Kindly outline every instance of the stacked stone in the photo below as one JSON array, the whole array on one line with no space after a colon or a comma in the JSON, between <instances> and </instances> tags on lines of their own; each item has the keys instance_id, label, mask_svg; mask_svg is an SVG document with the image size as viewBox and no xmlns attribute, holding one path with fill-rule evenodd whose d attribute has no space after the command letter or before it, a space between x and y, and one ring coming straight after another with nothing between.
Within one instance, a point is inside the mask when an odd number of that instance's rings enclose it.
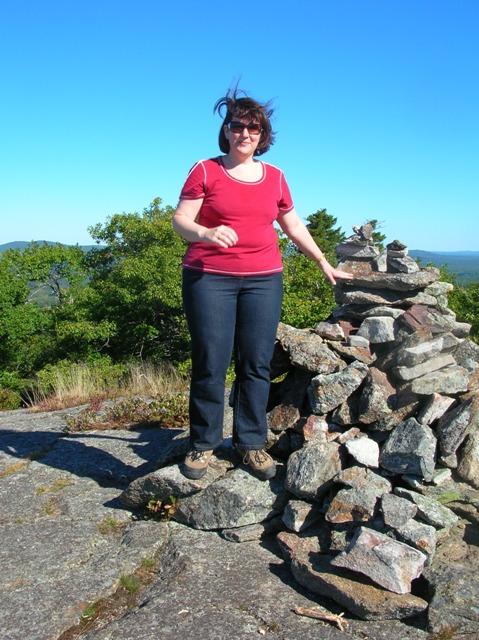
<instances>
[{"instance_id":1,"label":"stacked stone","mask_svg":"<svg viewBox=\"0 0 479 640\"><path fill-rule=\"evenodd\" d=\"M318 324L313 330L300 330L281 324L278 334L278 350L274 359L275 373L285 373L285 355L293 367L274 391L274 401L281 399L270 411L271 450L282 456L289 446L285 486L293 496L282 517L289 531L278 535L296 578L306 586L332 598L360 617L403 617L424 608L424 602L410 594L412 581L422 574L434 556L438 534L443 534L458 520L450 509L423 495L425 487L447 481L453 469L465 480L479 488L479 406L478 395L479 347L467 339L471 326L458 322L447 306L447 294L453 286L440 282L438 269L419 267L403 244L395 240L382 254L372 245L372 228L366 224L337 248L342 267L356 277L335 287L338 305L328 322ZM336 571L340 566L363 576L383 588L359 600L351 596L355 589ZM393 600L383 589L402 595ZM363 591L375 587L361 583ZM317 556L316 568L309 558Z\"/></svg>"},{"instance_id":2,"label":"stacked stone","mask_svg":"<svg viewBox=\"0 0 479 640\"><path fill-rule=\"evenodd\" d=\"M453 511L434 499L434 488L449 486L453 474L479 489L479 347L467 338L471 326L458 322L446 303L450 285L440 282L437 269L419 267L402 243L394 240L382 254L373 246L371 226L365 224L337 248L342 268L352 272L355 279L338 285L335 290L338 306L328 321L303 330L280 324L272 367L272 377L281 380L272 384L268 418L269 434L267 447L278 463L278 475L270 482L260 482L240 466L228 446L214 453L206 477L196 481L185 479L177 462L189 448L187 431L174 438L158 459L159 470L133 482L121 498L132 509L146 505L150 499L165 500L173 495L177 500L173 518L196 529L217 530L228 540L242 542L281 529L277 539L297 581L311 590L331 598L353 614L365 619L407 618L428 608L428 601L411 592L419 575L431 580L436 543L459 520ZM231 420L225 421L225 436L231 435Z\"/></svg>"}]
</instances>

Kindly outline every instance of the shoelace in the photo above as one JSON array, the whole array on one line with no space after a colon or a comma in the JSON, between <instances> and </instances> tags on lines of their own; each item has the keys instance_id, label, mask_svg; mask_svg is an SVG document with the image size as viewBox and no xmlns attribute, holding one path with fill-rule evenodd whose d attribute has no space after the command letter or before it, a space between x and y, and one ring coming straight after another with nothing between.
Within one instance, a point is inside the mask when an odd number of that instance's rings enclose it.
<instances>
[{"instance_id":1,"label":"shoelace","mask_svg":"<svg viewBox=\"0 0 479 640\"><path fill-rule=\"evenodd\" d=\"M208 452L204 451L199 451L195 450L190 453L190 458L194 461L202 460L202 459L207 457Z\"/></svg>"},{"instance_id":2,"label":"shoelace","mask_svg":"<svg viewBox=\"0 0 479 640\"><path fill-rule=\"evenodd\" d=\"M251 459L257 464L261 464L267 460L267 455L264 451L260 450L251 450L246 452L243 461L246 464L248 464L248 460Z\"/></svg>"}]
</instances>

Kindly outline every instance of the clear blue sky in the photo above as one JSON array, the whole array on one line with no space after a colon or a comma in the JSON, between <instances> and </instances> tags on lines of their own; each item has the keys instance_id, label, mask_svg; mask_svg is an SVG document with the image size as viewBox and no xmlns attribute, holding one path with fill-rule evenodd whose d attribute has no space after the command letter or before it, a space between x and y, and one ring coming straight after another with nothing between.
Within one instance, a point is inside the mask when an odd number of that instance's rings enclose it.
<instances>
[{"instance_id":1,"label":"clear blue sky","mask_svg":"<svg viewBox=\"0 0 479 640\"><path fill-rule=\"evenodd\" d=\"M298 211L303 218L325 207L349 236L353 227L371 218L380 220L388 241L399 239L415 250L479 250L479 0L263 0L257 3L228 3L215 0L3 0L0 7L0 111L1 133L0 202L0 244L18 240L44 239L73 244L91 244L88 228L115 213L141 211L157 196L174 207L188 170L196 160L217 155L217 133L221 122L212 106L235 81L259 101L274 98L277 142L263 159L284 169Z\"/></svg>"}]
</instances>

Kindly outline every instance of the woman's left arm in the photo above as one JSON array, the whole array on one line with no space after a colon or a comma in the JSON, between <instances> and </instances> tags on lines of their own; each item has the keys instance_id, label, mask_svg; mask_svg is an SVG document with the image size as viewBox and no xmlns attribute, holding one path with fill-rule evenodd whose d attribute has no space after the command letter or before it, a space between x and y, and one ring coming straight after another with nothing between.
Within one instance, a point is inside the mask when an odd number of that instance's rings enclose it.
<instances>
[{"instance_id":1,"label":"woman's left arm","mask_svg":"<svg viewBox=\"0 0 479 640\"><path fill-rule=\"evenodd\" d=\"M278 222L282 230L299 249L303 253L317 264L331 284L335 285L337 279L351 280L354 276L351 273L336 269L328 262L325 256L314 240L306 226L299 217L295 209L279 215Z\"/></svg>"}]
</instances>

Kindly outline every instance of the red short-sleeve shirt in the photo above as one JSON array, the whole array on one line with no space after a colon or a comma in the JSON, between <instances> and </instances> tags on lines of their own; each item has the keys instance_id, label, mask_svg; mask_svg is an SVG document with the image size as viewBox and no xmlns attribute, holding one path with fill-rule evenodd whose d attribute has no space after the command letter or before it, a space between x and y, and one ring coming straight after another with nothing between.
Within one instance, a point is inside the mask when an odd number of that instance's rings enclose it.
<instances>
[{"instance_id":1,"label":"red short-sleeve shirt","mask_svg":"<svg viewBox=\"0 0 479 640\"><path fill-rule=\"evenodd\" d=\"M180 200L204 198L197 222L209 228L224 225L232 227L238 235L238 244L229 248L223 248L213 244L201 242L190 243L183 261L184 268L219 274L240 276L259 275L280 272L283 268L274 223L280 212L286 213L294 208L290 192L282 171L272 165L262 162L262 176L257 182L243 182L232 177L225 168L220 157L196 163L191 170L181 192Z\"/></svg>"}]
</instances>

